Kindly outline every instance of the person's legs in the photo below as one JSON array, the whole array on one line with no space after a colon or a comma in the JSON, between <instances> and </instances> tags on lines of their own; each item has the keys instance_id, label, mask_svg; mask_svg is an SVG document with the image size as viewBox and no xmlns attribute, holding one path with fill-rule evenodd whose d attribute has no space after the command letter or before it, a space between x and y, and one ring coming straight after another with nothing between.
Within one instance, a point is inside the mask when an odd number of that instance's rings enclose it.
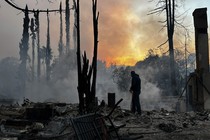
<instances>
[{"instance_id":1,"label":"person's legs","mask_svg":"<svg viewBox=\"0 0 210 140\"><path fill-rule=\"evenodd\" d=\"M139 96L138 96L136 104L138 114L141 114L141 108Z\"/></svg>"},{"instance_id":2,"label":"person's legs","mask_svg":"<svg viewBox=\"0 0 210 140\"><path fill-rule=\"evenodd\" d=\"M141 113L141 108L140 104L139 95L138 93L133 94L136 96L134 98L135 102L134 100L135 104L134 102L135 106L135 109L137 109L137 111L140 115Z\"/></svg>"},{"instance_id":3,"label":"person's legs","mask_svg":"<svg viewBox=\"0 0 210 140\"><path fill-rule=\"evenodd\" d=\"M132 95L131 108L131 112L134 113L135 113L135 100L134 95Z\"/></svg>"}]
</instances>

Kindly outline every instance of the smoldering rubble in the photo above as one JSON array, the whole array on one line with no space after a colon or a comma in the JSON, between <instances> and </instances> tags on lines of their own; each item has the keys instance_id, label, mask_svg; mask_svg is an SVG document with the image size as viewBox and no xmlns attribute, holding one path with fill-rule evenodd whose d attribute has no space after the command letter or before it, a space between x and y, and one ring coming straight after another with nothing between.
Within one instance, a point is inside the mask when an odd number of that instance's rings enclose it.
<instances>
[{"instance_id":1,"label":"smoldering rubble","mask_svg":"<svg viewBox=\"0 0 210 140\"><path fill-rule=\"evenodd\" d=\"M96 112L102 116L106 116L111 113L110 118L115 126L119 126L123 124L123 126L116 130L121 139L136 139L149 140L160 139L165 140L170 139L174 140L179 139L192 139L190 140L198 139L202 140L210 138L210 111L196 112L182 112L168 111L164 109L148 111L143 111L142 115L137 115L130 112L129 110L123 109L118 105L113 111L113 108L108 106L103 102ZM72 125L72 119L83 116L78 113L78 104L56 103L49 102L41 103L34 103L29 101L19 105L20 104L6 105L0 105L0 117L1 121L0 128L0 139L11 140L27 140L31 139L35 140L46 139L54 140L77 139L76 135L82 135L76 132ZM117 139L117 137L113 136L112 139ZM108 123L105 124L109 127Z\"/></svg>"}]
</instances>

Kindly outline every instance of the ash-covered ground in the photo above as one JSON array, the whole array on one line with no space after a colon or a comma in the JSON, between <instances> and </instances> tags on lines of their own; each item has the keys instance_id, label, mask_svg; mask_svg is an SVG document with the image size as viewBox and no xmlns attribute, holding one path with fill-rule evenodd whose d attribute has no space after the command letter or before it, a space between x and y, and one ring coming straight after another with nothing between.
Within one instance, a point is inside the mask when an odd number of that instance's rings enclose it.
<instances>
[{"instance_id":1,"label":"ash-covered ground","mask_svg":"<svg viewBox=\"0 0 210 140\"><path fill-rule=\"evenodd\" d=\"M119 136L123 139L159 140L178 140L206 140L210 139L210 111L194 112L182 112L168 111L164 109L147 111L143 111L141 116L132 113L128 110L122 109L119 105L110 116L113 123L117 126L125 123L125 126L119 129L118 132ZM27 140L31 139L38 140L42 139L63 140L76 139L75 132L73 128L70 119L80 116L78 113L78 104L54 103L28 103L30 104L18 105L19 104L7 106L2 105L0 108L0 117L1 121L0 130L0 135L1 139L8 140ZM106 105L100 109L96 112L104 116L110 113L112 109Z\"/></svg>"}]
</instances>

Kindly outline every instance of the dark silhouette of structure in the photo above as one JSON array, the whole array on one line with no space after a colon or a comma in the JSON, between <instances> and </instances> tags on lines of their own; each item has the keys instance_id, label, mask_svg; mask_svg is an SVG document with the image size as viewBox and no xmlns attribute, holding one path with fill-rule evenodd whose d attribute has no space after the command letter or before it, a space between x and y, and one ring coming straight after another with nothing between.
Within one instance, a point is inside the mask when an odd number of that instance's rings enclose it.
<instances>
[{"instance_id":1,"label":"dark silhouette of structure","mask_svg":"<svg viewBox=\"0 0 210 140\"><path fill-rule=\"evenodd\" d=\"M79 103L79 107L80 113L85 113L85 111L89 112L93 111L93 109L95 105L95 90L96 86L97 66L97 60L98 40L98 21L99 13L95 12L97 11L97 0L93 0L92 2L93 6L92 10L93 12L93 22L94 42L94 49L93 54L92 65L89 65L89 61L86 56L86 52L85 51L82 57L83 63L83 65L82 65L80 49L80 26L79 19L80 15L79 0L77 0L77 3L75 7L77 18L77 24L75 25L77 29L77 56L78 76L78 85Z\"/></svg>"},{"instance_id":2,"label":"dark silhouette of structure","mask_svg":"<svg viewBox=\"0 0 210 140\"><path fill-rule=\"evenodd\" d=\"M201 9L196 9L193 13L194 20L195 34L195 40L196 60L196 68L195 72L190 74L187 85L188 90L187 95L187 104L188 110L192 110L191 109L200 111L204 109L210 109L210 83L209 62L209 54L208 39L208 35L207 28L208 30L207 13L207 8L199 8Z\"/></svg>"}]
</instances>

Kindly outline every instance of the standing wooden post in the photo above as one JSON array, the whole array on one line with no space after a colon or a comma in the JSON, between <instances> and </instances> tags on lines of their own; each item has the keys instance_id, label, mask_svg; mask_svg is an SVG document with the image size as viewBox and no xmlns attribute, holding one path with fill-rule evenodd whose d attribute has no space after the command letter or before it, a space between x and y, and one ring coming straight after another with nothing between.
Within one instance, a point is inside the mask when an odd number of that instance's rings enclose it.
<instances>
[{"instance_id":1,"label":"standing wooden post","mask_svg":"<svg viewBox=\"0 0 210 140\"><path fill-rule=\"evenodd\" d=\"M110 107L114 107L115 105L115 93L108 93L108 106Z\"/></svg>"}]
</instances>

